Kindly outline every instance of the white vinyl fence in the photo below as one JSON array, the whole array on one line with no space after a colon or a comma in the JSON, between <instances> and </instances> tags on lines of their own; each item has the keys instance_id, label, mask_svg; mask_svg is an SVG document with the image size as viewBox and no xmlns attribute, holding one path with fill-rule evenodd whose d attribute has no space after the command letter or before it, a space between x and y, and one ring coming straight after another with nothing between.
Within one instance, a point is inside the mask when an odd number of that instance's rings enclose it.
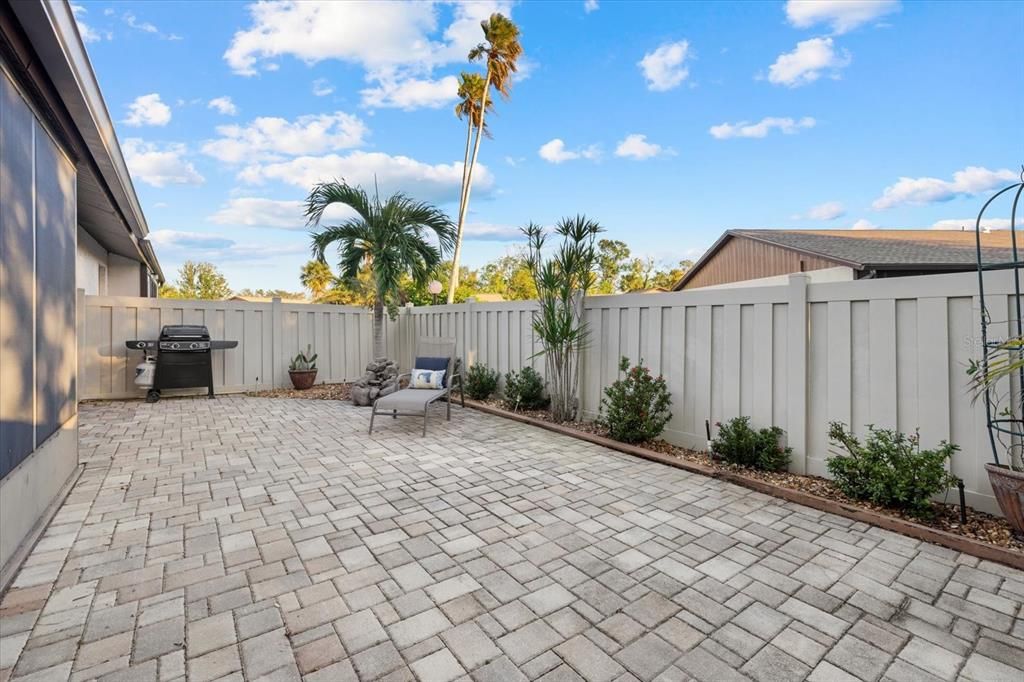
<instances>
[{"instance_id":1,"label":"white vinyl fence","mask_svg":"<svg viewBox=\"0 0 1024 682\"><path fill-rule=\"evenodd\" d=\"M788 285L589 297L583 304L592 339L583 359L581 404L585 417L597 416L603 389L619 376L618 361L623 355L664 375L672 395L672 417L664 436L672 442L701 450L706 446L705 426L746 414L756 427L776 425L784 429L793 452L792 471L823 475L831 449L827 436L829 421L840 420L862 435L868 424L910 432L919 429L924 448L946 438L962 447L953 460L952 471L964 479L970 504L985 511L997 511L983 466L990 458L982 403L973 404L965 383L968 360L979 355L977 284L974 273L813 284L803 275L791 275ZM339 381L357 378L371 355L370 313L362 309L319 305L265 304L86 297L79 391L84 398L137 396L131 385L131 371L141 354L124 350L124 339L156 335L162 323L207 323L214 338L239 339L239 349L216 354L215 376L220 391L287 385L287 360L309 342L321 356L319 381ZM454 336L465 365L483 363L504 373L529 365L544 373L544 361L531 324L535 301L408 307L388 327L388 354L407 368L411 364L415 337ZM1007 273L993 273L985 286L991 309L1009 311L1013 285Z\"/></svg>"}]
</instances>

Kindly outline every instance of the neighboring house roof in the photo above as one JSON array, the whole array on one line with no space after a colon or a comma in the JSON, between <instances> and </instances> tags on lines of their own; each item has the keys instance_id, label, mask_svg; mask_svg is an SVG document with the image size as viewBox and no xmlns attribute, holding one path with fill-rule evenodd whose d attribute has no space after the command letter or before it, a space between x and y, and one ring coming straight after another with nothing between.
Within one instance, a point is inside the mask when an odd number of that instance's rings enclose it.
<instances>
[{"instance_id":1,"label":"neighboring house roof","mask_svg":"<svg viewBox=\"0 0 1024 682\"><path fill-rule=\"evenodd\" d=\"M974 230L959 231L907 229L867 230L796 230L774 229L737 229L726 231L673 288L678 291L705 265L711 260L727 241L734 238L746 238L808 255L830 260L858 271L883 270L933 270L950 271L975 269L977 260L976 237ZM1013 260L1011 232L1004 230L981 233L983 262L1000 262ZM1024 238L1018 245L1018 249L1024 250Z\"/></svg>"},{"instance_id":2,"label":"neighboring house roof","mask_svg":"<svg viewBox=\"0 0 1024 682\"><path fill-rule=\"evenodd\" d=\"M75 21L71 5L67 1L22 0L9 5L36 58L13 45L14 58L22 72L36 81L48 81L67 115L58 114L58 119L70 117L70 126L61 120L53 121L76 147L78 175L77 195L79 224L110 252L145 263L162 283L164 275L148 237L149 229L137 196L96 77Z\"/></svg>"},{"instance_id":3,"label":"neighboring house roof","mask_svg":"<svg viewBox=\"0 0 1024 682\"><path fill-rule=\"evenodd\" d=\"M242 295L234 295L226 300L235 301L257 303L268 303L273 301L275 297L250 296ZM304 298L281 298L281 303L306 304L313 303L314 301Z\"/></svg>"}]
</instances>

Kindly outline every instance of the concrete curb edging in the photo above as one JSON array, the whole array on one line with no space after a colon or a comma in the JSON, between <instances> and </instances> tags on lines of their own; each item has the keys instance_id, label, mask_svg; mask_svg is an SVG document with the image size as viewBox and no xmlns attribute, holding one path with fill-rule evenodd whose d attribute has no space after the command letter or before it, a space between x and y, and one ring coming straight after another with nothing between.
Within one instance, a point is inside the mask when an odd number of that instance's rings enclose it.
<instances>
[{"instance_id":1,"label":"concrete curb edging","mask_svg":"<svg viewBox=\"0 0 1024 682\"><path fill-rule=\"evenodd\" d=\"M942 546L983 559L1003 564L1024 571L1024 553L985 543L970 538L840 502L802 491L783 487L737 473L724 471L597 435L521 414L511 412L467 398L466 405L482 412L509 419L596 444L620 452L698 474L722 480L766 494L823 511L866 523L910 537Z\"/></svg>"}]
</instances>

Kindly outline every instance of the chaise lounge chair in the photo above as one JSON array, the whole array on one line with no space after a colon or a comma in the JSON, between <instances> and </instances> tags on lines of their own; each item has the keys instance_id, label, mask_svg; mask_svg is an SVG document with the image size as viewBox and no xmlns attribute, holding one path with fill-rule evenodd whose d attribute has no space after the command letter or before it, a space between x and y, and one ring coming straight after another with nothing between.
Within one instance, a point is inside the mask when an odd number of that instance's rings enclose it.
<instances>
[{"instance_id":1,"label":"chaise lounge chair","mask_svg":"<svg viewBox=\"0 0 1024 682\"><path fill-rule=\"evenodd\" d=\"M417 342L412 368L416 369L416 360L447 358L443 388L433 389L407 387L376 399L373 404L369 428L371 435L376 414L389 414L394 418L401 416L421 416L423 420L423 436L427 435L427 418L430 405L439 400L446 400L446 420L450 420L451 412L451 393L457 386L460 394L462 407L465 407L463 387L460 374L455 373L456 363L456 338L420 338ZM411 378L412 372L398 375L399 386L403 378ZM436 369L434 366L425 369Z\"/></svg>"}]
</instances>

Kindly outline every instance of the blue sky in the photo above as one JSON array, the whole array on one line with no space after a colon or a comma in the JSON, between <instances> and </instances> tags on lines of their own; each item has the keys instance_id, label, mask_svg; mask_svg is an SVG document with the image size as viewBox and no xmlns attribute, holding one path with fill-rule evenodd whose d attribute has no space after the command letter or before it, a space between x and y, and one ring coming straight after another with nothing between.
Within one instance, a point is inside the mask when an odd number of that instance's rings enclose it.
<instances>
[{"instance_id":1,"label":"blue sky","mask_svg":"<svg viewBox=\"0 0 1024 682\"><path fill-rule=\"evenodd\" d=\"M75 10L167 275L187 258L214 261L235 287L299 288L298 269L308 257L308 240L298 205L313 181L337 176L366 185L376 174L382 193L400 189L455 212L466 128L453 116L455 74L479 67L465 63L467 48L480 40L479 20L494 10L509 14L521 27L525 71L489 123L495 138L482 143L463 263L476 267L516 246L516 228L531 220L546 224L579 212L594 218L639 253L667 262L696 257L727 228L950 227L974 216L985 193L1016 178L1023 157L1024 71L1020 58L1024 4L1011 2L894 2L620 3L572 2L372 3L79 2Z\"/></svg>"}]
</instances>

